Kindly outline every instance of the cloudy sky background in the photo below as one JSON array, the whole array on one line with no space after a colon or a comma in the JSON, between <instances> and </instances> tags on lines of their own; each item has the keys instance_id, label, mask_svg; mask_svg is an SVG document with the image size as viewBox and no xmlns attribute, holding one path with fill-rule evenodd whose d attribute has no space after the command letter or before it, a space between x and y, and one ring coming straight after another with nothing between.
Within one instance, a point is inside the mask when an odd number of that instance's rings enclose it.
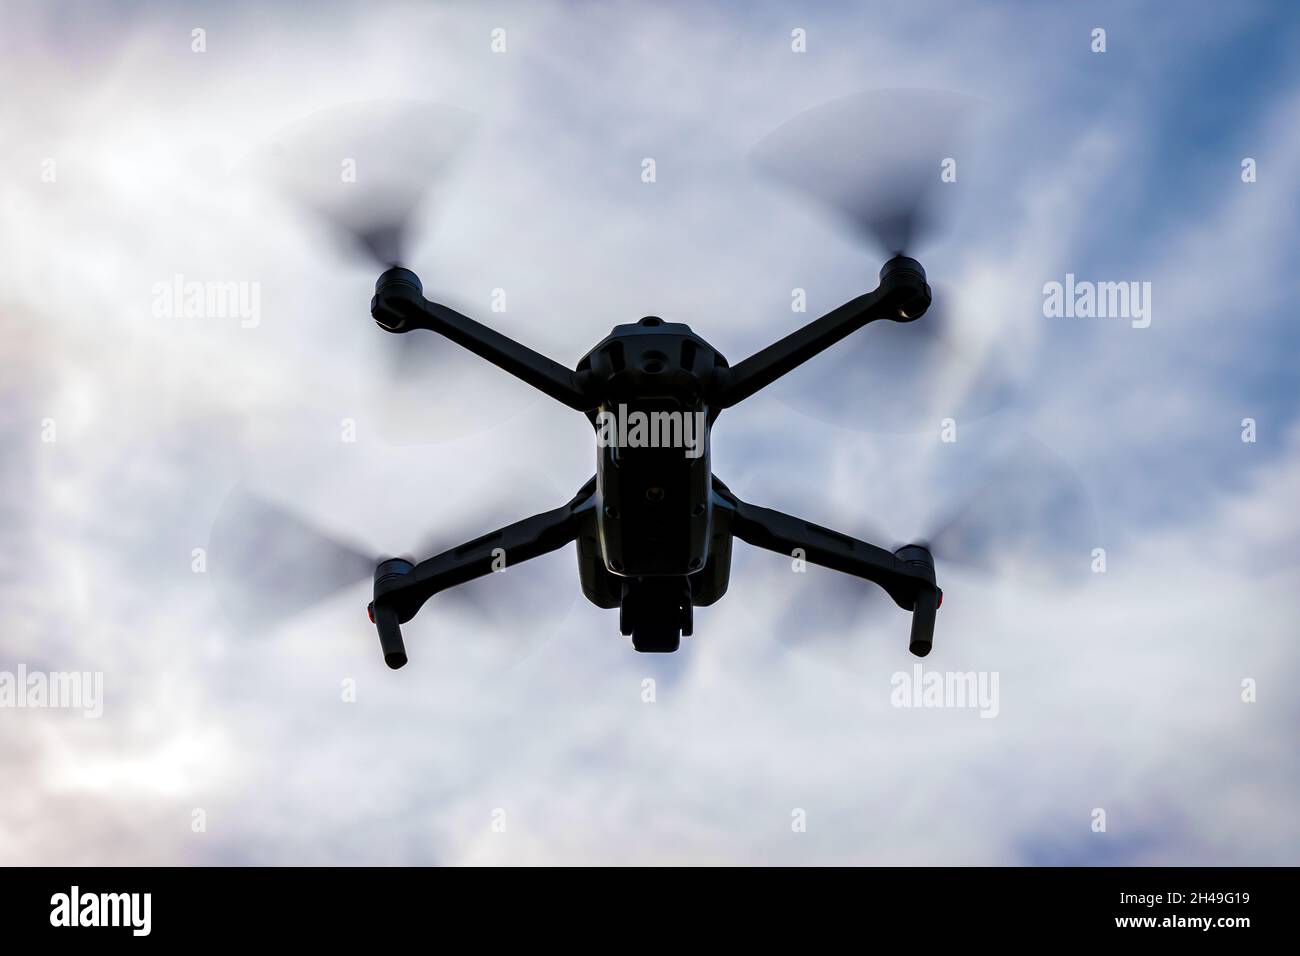
<instances>
[{"instance_id":1,"label":"cloudy sky background","mask_svg":"<svg viewBox=\"0 0 1300 956\"><path fill-rule=\"evenodd\" d=\"M7 863L1298 863L1300 776L1296 571L1299 560L1296 291L1300 17L1281 4L743 4L314 5L308 17L284 5L7 4L0 39L0 258L0 441L0 668L103 671L105 714L0 710L0 861ZM745 497L860 536L916 535L988 472L1021 476L984 521L985 568L939 567L946 598L928 668L999 674L1000 714L892 708L890 675L911 669L905 617L869 587L737 545L731 591L670 658L634 654L611 613L580 600L571 548L470 586L472 599L434 600L404 629L412 664L388 672L365 614L364 583L267 632L236 626L191 560L237 482L376 554L454 543L566 500L594 470L590 428L581 417L430 337L428 374L385 394L390 344L366 314L375 272L247 174L249 158L293 120L336 105L385 97L427 98L473 111L480 125L442 196L422 216L413 260L427 291L570 365L615 325L650 313L688 323L733 361L873 285L882 256L750 171L745 154L765 132L802 109L855 90L899 86L957 89L985 101L950 232L920 255L946 302L959 352L889 377L914 400L884 418L864 383L862 415L809 415L801 395L831 374L817 362L724 415L714 432L714 471ZM1041 288L1065 276L1153 284L1153 322L1043 318ZM175 276L260 283L262 320L155 318L152 287ZM807 288L809 317L790 313L792 288ZM958 443L938 441L945 416L958 419ZM1259 182L1240 182L1244 156L1258 160ZM807 29L808 53L790 52L792 28ZM1091 548L1107 549L1107 573L1091 573ZM207 29L207 53L190 52L192 28ZM1105 55L1088 49L1096 26L1109 32ZM641 183L642 158L656 158L658 182ZM1258 442L1240 441L1244 417L1258 420ZM507 313L488 311L496 287L508 291ZM357 421L357 442L339 441L342 419ZM494 27L506 29L507 53L490 51ZM1093 808L1107 810L1107 833L1091 831ZM793 809L807 811L807 833L791 832ZM657 680L657 702L641 702L644 678ZM871 348L872 327L840 346Z\"/></svg>"}]
</instances>

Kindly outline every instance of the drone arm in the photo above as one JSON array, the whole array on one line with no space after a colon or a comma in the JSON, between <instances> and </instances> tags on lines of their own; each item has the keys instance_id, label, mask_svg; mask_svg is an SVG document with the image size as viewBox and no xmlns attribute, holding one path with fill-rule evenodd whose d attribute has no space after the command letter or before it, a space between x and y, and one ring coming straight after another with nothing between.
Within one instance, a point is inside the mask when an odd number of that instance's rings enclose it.
<instances>
[{"instance_id":1,"label":"drone arm","mask_svg":"<svg viewBox=\"0 0 1300 956\"><path fill-rule=\"evenodd\" d=\"M719 368L710 404L720 408L733 406L809 360L866 324L875 320L912 321L924 314L930 303L931 295L922 267L913 259L899 255L886 263L880 272L881 282L877 289L854 299L802 327L730 368Z\"/></svg>"},{"instance_id":2,"label":"drone arm","mask_svg":"<svg viewBox=\"0 0 1300 956\"><path fill-rule=\"evenodd\" d=\"M404 333L414 329L427 329L443 336L570 407L580 411L589 411L599 404L587 395L583 387L583 380L577 373L534 350L446 306L425 299L414 273L397 267L381 276L372 305L372 315L378 324L387 331Z\"/></svg>"},{"instance_id":3,"label":"drone arm","mask_svg":"<svg viewBox=\"0 0 1300 956\"><path fill-rule=\"evenodd\" d=\"M563 506L516 522L442 553L398 574L377 574L373 606L378 624L382 608L391 611L397 625L410 620L430 597L439 592L558 549L575 540L588 520L594 516L594 477L572 500Z\"/></svg>"},{"instance_id":4,"label":"drone arm","mask_svg":"<svg viewBox=\"0 0 1300 956\"><path fill-rule=\"evenodd\" d=\"M787 555L800 551L807 562L865 579L881 586L901 608L913 611L924 594L937 591L932 565L900 559L889 551L793 516L744 502L729 493L715 495L715 503L729 513L731 532L737 537L751 545Z\"/></svg>"},{"instance_id":5,"label":"drone arm","mask_svg":"<svg viewBox=\"0 0 1300 956\"><path fill-rule=\"evenodd\" d=\"M719 391L710 403L721 408L734 406L873 320L890 317L882 307L879 292L872 292L856 298L761 350L729 369L719 370Z\"/></svg>"},{"instance_id":6,"label":"drone arm","mask_svg":"<svg viewBox=\"0 0 1300 956\"><path fill-rule=\"evenodd\" d=\"M577 373L540 353L474 320L438 303L425 302L423 327L438 333L570 407L580 411L586 411L598 405L584 394Z\"/></svg>"}]
</instances>

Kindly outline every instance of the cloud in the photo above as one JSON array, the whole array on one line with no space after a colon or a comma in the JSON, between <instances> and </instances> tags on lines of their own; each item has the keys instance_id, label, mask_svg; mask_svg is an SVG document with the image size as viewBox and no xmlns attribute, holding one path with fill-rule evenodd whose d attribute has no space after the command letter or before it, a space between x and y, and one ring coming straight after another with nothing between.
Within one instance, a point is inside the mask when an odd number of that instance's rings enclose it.
<instances>
[{"instance_id":1,"label":"cloud","mask_svg":"<svg viewBox=\"0 0 1300 956\"><path fill-rule=\"evenodd\" d=\"M17 863L770 863L1295 863L1296 559L1292 296L1295 69L1267 60L1217 79L1263 91L1222 139L1189 137L1186 65L1213 47L1296 26L1235 10L1175 22L1118 5L1074 11L922 4L889 11L806 10L809 53L789 53L790 13L621 4L576 19L565 5L324 9L312 21L242 5L202 13L209 52L190 52L191 11L129 3L126 17L81 15L70 33L36 6L14 14L4 77L31 92L3 104L0 254L11 267L0 300L3 666L103 670L107 703L99 722L60 712L0 711L0 773L24 784L0 810L0 858ZM387 343L365 313L374 277L314 222L248 181L242 162L295 119L338 103L414 94L470 108L483 119L444 201L421 213L415 262L428 291L571 365L613 326L650 313L689 323L735 362L796 325L789 290L804 287L814 314L873 287L879 256L748 171L745 151L768 129L804 107L858 88L914 84L962 89L989 102L985 140L963 171L963 211L946 240L921 256L951 301L963 359L896 376L917 394L910 435L843 428L800 414L784 382L723 415L714 434L715 472L743 496L858 535L914 534L1013 455L1038 448L1067 495L1031 483L981 511L984 569L940 567L945 599L930 668L1000 674L1000 715L890 707L891 673L909 669L906 616L871 588L737 545L731 590L671 659L633 654L610 613L580 602L569 550L477 585L492 615L436 598L406 629L411 666L387 672L366 616L363 581L264 635L232 628L209 578L190 569L236 481L376 554L472 538L492 523L557 506L594 471L587 423L434 340L423 354L440 371L389 392ZM1152 281L1156 313L1148 330L1043 318L1041 285L1065 274ZM153 316L153 287L174 277L259 283L264 321ZM1242 142L1260 155L1260 182L1238 182ZM556 630L546 642L517 641L528 616ZM1093 18L1108 25L1110 53L1087 52ZM1161 176L1184 162L1193 169L1171 194ZM957 418L958 444L937 441L943 416ZM1244 416L1259 419L1259 442L1239 440ZM657 184L639 181L644 157L657 159ZM494 26L507 29L508 53L490 51ZM508 290L507 312L489 312L493 289ZM1094 574L1092 547L1107 549L1107 573ZM1097 807L1107 809L1107 833L1089 829ZM1242 702L1242 680L1257 681L1258 702ZM1044 505L1068 502L1053 526Z\"/></svg>"}]
</instances>

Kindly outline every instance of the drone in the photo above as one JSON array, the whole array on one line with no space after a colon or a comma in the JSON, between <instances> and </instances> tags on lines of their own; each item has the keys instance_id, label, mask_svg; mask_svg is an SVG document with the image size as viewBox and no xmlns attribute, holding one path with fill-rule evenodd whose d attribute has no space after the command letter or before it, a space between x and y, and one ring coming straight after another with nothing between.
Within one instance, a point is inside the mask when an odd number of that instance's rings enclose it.
<instances>
[{"instance_id":1,"label":"drone","mask_svg":"<svg viewBox=\"0 0 1300 956\"><path fill-rule=\"evenodd\" d=\"M733 365L689 325L650 315L616 327L570 368L425 295L424 285L399 248L419 188L400 190L390 201L331 215L382 267L370 306L375 324L393 336L432 331L588 418L596 436L596 473L561 506L506 525L417 563L405 557L386 558L374 567L372 600L367 607L387 665L396 670L408 661L401 629L438 593L575 544L582 593L595 607L619 610L619 630L639 653L674 653L693 631L693 609L719 602L729 587L734 540L874 583L911 617L909 651L920 658L930 654L941 599L930 543L918 541L890 550L785 513L742 500L711 469L711 430L720 415L873 322L918 323L934 300L924 267L908 252L929 215L928 196L967 98L933 91L888 91L850 96L801 113L763 140L752 155L765 172L826 203L890 254L878 273L878 285ZM685 424L674 433L691 441L628 441L627 420ZM387 144L394 139L372 131L354 140Z\"/></svg>"},{"instance_id":2,"label":"drone","mask_svg":"<svg viewBox=\"0 0 1300 956\"><path fill-rule=\"evenodd\" d=\"M783 554L802 553L808 562L868 580L882 587L900 608L913 612L909 650L920 658L931 651L937 610L942 601L929 548L916 543L892 552L796 517L740 500L710 469L710 433L717 416L872 321L912 322L923 317L933 297L919 261L900 254L883 264L878 286L734 365L687 325L650 316L616 327L571 369L454 310L424 298L422 283L413 271L397 265L379 276L370 312L381 329L398 335L421 329L440 334L597 423L603 416L690 414L707 423L697 455L686 455L678 448L599 443L596 472L567 504L505 526L416 564L399 557L380 562L375 570L373 600L368 608L388 667L398 669L408 661L400 628L435 594L506 567L576 543L582 593L596 607L619 610L619 630L639 652L674 652L693 631L693 607L715 604L728 590L733 539Z\"/></svg>"}]
</instances>

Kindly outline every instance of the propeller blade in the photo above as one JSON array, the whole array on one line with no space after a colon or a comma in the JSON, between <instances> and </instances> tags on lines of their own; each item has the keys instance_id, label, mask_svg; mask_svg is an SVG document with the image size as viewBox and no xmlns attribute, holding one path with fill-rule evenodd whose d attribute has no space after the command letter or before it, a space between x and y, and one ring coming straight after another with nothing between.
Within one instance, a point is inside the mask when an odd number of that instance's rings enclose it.
<instances>
[{"instance_id":1,"label":"propeller blade","mask_svg":"<svg viewBox=\"0 0 1300 956\"><path fill-rule=\"evenodd\" d=\"M244 163L244 175L268 187L307 217L306 228L317 232L323 223L340 243L341 254L378 274L392 265L410 265L416 220L448 183L453 165L475 130L476 117L467 111L428 101L378 100L326 108L282 128ZM526 386L508 380L477 357L432 333L418 331L403 335L373 334L366 346L378 364L363 393L366 411L381 435L396 445L446 442L508 419L538 399ZM356 298L355 322L374 331L365 311L371 294L367 283ZM422 274L428 297L441 301L436 270Z\"/></svg>"},{"instance_id":2,"label":"propeller blade","mask_svg":"<svg viewBox=\"0 0 1300 956\"><path fill-rule=\"evenodd\" d=\"M436 103L400 100L377 100L324 109L285 127L251 161L253 174L266 180L293 203L330 225L345 243L345 251L362 256L381 269L408 262L412 221L445 177L452 162L469 137L474 124L471 113Z\"/></svg>"},{"instance_id":3,"label":"propeller blade","mask_svg":"<svg viewBox=\"0 0 1300 956\"><path fill-rule=\"evenodd\" d=\"M978 449L957 451L937 455L932 487L949 489L947 507L928 509L926 516L897 524L914 535L909 539L895 538L894 548L910 543L924 544L931 549L937 566L958 564L991 574L1003 559L1025 559L1047 575L1060 577L1087 572L1091 549L1097 544L1096 517L1091 498L1079 476L1067 462L1042 442L1025 435L987 455Z\"/></svg>"},{"instance_id":4,"label":"propeller blade","mask_svg":"<svg viewBox=\"0 0 1300 956\"><path fill-rule=\"evenodd\" d=\"M771 474L763 474L758 501L742 488L761 484L755 471L739 476L734 487L743 499L796 514L894 551L906 544L922 544L932 549L939 585L948 591L972 574L989 586L989 579L1028 586L1087 580L1092 549L1099 544L1096 515L1090 494L1074 469L1051 449L1028 435L999 440L967 430L955 444L936 446L932 439L923 447L912 439L881 450L862 486L867 495L862 510L882 517L888 531L855 514L841 514L804 504L825 498L826 473L816 470L794 474L782 469L786 484L771 485ZM880 589L853 577L809 565L804 573L791 574L791 559L736 544L732 591L754 595L740 603L753 609L754 625L786 647L838 666L864 652L885 630L897 629L899 642L906 640L907 617ZM786 596L764 609L772 593Z\"/></svg>"},{"instance_id":5,"label":"propeller blade","mask_svg":"<svg viewBox=\"0 0 1300 956\"><path fill-rule=\"evenodd\" d=\"M378 562L395 554L368 551L316 526L309 519L239 484L227 495L215 519L209 542L208 566L219 604L228 619L242 634L263 635L332 596L371 580ZM571 561L548 555L486 576L436 594L405 628L433 664L484 677L498 676L520 663L557 634L579 593ZM469 511L478 517L459 517L430 536L414 551L399 555L417 563L522 517L501 505ZM375 639L359 607L351 609L344 626L355 629L361 639ZM503 477L500 483L529 490L529 498L554 480L538 481L534 470L527 481ZM543 507L554 507L566 498L558 488L545 487Z\"/></svg>"},{"instance_id":6,"label":"propeller blade","mask_svg":"<svg viewBox=\"0 0 1300 956\"><path fill-rule=\"evenodd\" d=\"M862 92L841 98L802 112L766 136L752 151L752 161L761 172L795 190L816 199L846 219L856 232L890 255L914 251L918 244L931 237L939 221L933 208L939 194L944 160L956 157L962 128L972 115L977 101L973 97L942 90L897 89Z\"/></svg>"},{"instance_id":7,"label":"propeller blade","mask_svg":"<svg viewBox=\"0 0 1300 956\"><path fill-rule=\"evenodd\" d=\"M232 624L243 632L265 633L314 605L374 575L375 557L321 530L288 509L254 493L240 483L228 493L214 521L209 542L208 566L220 606Z\"/></svg>"},{"instance_id":8,"label":"propeller blade","mask_svg":"<svg viewBox=\"0 0 1300 956\"><path fill-rule=\"evenodd\" d=\"M801 113L769 134L750 156L760 173L830 209L860 237L890 255L914 252L942 226L957 189L942 179L945 159L955 158L980 101L948 90L896 89L862 92L831 101ZM1004 370L963 345L954 323L960 318L950 292L936 286L930 311L918 321L904 324L877 323L851 336L774 386L773 394L794 409L825 423L867 432L905 432L928 428L937 417L980 418L1009 401L1012 389Z\"/></svg>"},{"instance_id":9,"label":"propeller blade","mask_svg":"<svg viewBox=\"0 0 1300 956\"><path fill-rule=\"evenodd\" d=\"M402 557L416 564L461 542L443 532L414 550L397 555L382 555L345 543L289 509L255 493L240 483L228 493L214 522L209 544L209 563L221 607L231 621L241 627L269 630L316 604L373 576L376 565L388 556ZM484 621L491 620L491 595L467 585L445 591L436 598L444 606L479 615ZM465 537L509 522L499 507L478 521L465 522Z\"/></svg>"}]
</instances>

